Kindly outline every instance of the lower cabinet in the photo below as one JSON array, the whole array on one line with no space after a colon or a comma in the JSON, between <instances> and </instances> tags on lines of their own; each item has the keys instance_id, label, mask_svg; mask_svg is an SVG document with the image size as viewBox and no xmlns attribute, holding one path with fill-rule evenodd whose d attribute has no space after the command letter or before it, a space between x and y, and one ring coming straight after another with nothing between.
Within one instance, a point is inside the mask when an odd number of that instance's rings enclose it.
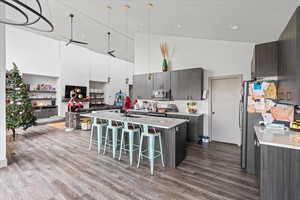
<instances>
[{"instance_id":1,"label":"lower cabinet","mask_svg":"<svg viewBox=\"0 0 300 200\"><path fill-rule=\"evenodd\" d=\"M195 116L174 114L168 114L166 115L170 118L184 119L189 120L187 130L187 141L190 142L198 142L200 136L203 136L203 115L199 116Z\"/></svg>"},{"instance_id":2,"label":"lower cabinet","mask_svg":"<svg viewBox=\"0 0 300 200\"><path fill-rule=\"evenodd\" d=\"M35 115L37 119L46 118L47 118L58 115L58 111L57 107L53 107L55 108L43 108L34 110L34 115Z\"/></svg>"},{"instance_id":3,"label":"lower cabinet","mask_svg":"<svg viewBox=\"0 0 300 200\"><path fill-rule=\"evenodd\" d=\"M300 189L299 191L300 183L300 150L274 146L260 144L256 145L256 161L259 161L257 165L256 172L258 179L260 187L260 192L261 200L300 200Z\"/></svg>"}]
</instances>

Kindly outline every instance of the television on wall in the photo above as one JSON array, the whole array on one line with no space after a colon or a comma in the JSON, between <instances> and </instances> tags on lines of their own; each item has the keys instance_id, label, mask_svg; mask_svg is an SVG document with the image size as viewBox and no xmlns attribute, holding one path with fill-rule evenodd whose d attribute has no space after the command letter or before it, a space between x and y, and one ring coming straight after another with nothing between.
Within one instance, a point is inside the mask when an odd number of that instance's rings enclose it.
<instances>
[{"instance_id":1,"label":"television on wall","mask_svg":"<svg viewBox=\"0 0 300 200\"><path fill-rule=\"evenodd\" d=\"M71 91L75 91L77 92L77 94L81 94L82 96L82 98L86 98L87 94L87 87L79 86L66 85L65 90L65 98L67 99L72 97L70 95ZM80 91L81 92L78 92L76 91Z\"/></svg>"}]
</instances>

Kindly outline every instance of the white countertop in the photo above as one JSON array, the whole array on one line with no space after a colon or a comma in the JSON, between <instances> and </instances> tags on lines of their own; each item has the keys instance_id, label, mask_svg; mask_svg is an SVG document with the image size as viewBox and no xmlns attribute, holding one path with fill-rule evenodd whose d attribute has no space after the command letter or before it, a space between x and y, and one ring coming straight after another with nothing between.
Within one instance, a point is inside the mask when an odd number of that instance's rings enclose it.
<instances>
[{"instance_id":1,"label":"white countertop","mask_svg":"<svg viewBox=\"0 0 300 200\"><path fill-rule=\"evenodd\" d=\"M178 115L187 116L193 116L198 117L204 115L204 113L193 113L177 112L166 112L166 114ZM139 110L131 109L127 111L130 112L137 112L146 113L149 111L143 110Z\"/></svg>"},{"instance_id":2,"label":"white countertop","mask_svg":"<svg viewBox=\"0 0 300 200\"><path fill-rule=\"evenodd\" d=\"M134 124L143 125L147 125L153 127L165 129L170 129L180 125L184 123L188 122L188 120L180 119L168 118L158 117L139 115L131 115L137 117L125 117L124 114L112 112L102 111L101 112L86 114L84 114L80 115L86 117L97 118L107 120L112 120L122 122L126 122Z\"/></svg>"},{"instance_id":3,"label":"white countertop","mask_svg":"<svg viewBox=\"0 0 300 200\"><path fill-rule=\"evenodd\" d=\"M296 143L293 139L293 137L298 136L300 136L300 133L298 132L293 131L289 130L280 130L267 128L260 126L255 126L255 131L260 144L288 148L293 149L300 150L300 143Z\"/></svg>"}]
</instances>

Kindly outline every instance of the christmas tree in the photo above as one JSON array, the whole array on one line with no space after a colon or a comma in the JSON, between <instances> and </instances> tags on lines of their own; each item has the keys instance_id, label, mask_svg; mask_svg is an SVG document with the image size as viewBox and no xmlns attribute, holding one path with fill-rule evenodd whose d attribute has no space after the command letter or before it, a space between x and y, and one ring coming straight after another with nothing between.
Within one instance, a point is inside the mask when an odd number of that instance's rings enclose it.
<instances>
[{"instance_id":1,"label":"christmas tree","mask_svg":"<svg viewBox=\"0 0 300 200\"><path fill-rule=\"evenodd\" d=\"M13 63L13 69L7 72L7 92L6 96L7 100L6 105L6 123L7 129L12 130L13 134L13 139L15 140L16 129L21 127L25 130L35 124L36 118L33 114L33 108L31 103L26 85L23 82L22 77L15 63Z\"/></svg>"}]
</instances>

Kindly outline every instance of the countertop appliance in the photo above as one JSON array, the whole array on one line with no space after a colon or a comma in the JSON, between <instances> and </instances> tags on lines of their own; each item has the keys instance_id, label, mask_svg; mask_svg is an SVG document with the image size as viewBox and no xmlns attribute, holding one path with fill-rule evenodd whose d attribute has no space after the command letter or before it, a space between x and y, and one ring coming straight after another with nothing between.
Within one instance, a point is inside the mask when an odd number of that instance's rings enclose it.
<instances>
[{"instance_id":1,"label":"countertop appliance","mask_svg":"<svg viewBox=\"0 0 300 200\"><path fill-rule=\"evenodd\" d=\"M158 100L165 101L170 100L171 92L168 90L160 89L158 90L153 90L153 98L154 100Z\"/></svg>"}]
</instances>

